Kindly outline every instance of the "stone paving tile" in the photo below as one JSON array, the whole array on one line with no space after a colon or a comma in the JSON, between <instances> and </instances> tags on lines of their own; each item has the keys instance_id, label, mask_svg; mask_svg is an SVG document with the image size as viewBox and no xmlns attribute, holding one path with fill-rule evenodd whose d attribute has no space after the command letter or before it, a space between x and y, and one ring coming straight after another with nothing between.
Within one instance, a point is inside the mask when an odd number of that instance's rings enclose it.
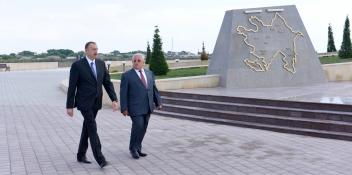
<instances>
[{"instance_id":1,"label":"stone paving tile","mask_svg":"<svg viewBox=\"0 0 352 175\"><path fill-rule=\"evenodd\" d=\"M108 108L99 111L97 119L98 131L102 144L102 150L110 165L101 170L95 162L89 148L87 156L94 163L89 165L77 163L75 158L83 119L77 110L73 119L65 116L65 104L66 96L59 88L59 82L68 77L68 69L58 70L26 71L20 72L0 72L0 175L20 174L56 174L60 175L75 174L79 175L86 174L96 175L117 174L169 175L185 174L189 175L196 174L222 175L227 174L245 175L266 174L274 175L285 174L299 175L304 174L351 174L352 170L350 163L352 159L352 142L325 139L229 126L175 119L152 115L149 128L144 143L144 151L150 154L146 157L136 161L130 157L128 149L131 121L118 113L114 113Z\"/></svg>"}]
</instances>

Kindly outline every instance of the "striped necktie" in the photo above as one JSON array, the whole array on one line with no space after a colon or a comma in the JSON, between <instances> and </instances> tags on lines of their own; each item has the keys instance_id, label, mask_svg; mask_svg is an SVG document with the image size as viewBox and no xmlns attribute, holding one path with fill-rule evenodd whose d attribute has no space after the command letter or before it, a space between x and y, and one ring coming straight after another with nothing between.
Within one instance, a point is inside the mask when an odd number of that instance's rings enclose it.
<instances>
[{"instance_id":1,"label":"striped necktie","mask_svg":"<svg viewBox=\"0 0 352 175\"><path fill-rule=\"evenodd\" d=\"M140 73L140 77L142 82L145 87L146 89L147 87L147 86L145 78L142 72L142 70L139 70Z\"/></svg>"}]
</instances>

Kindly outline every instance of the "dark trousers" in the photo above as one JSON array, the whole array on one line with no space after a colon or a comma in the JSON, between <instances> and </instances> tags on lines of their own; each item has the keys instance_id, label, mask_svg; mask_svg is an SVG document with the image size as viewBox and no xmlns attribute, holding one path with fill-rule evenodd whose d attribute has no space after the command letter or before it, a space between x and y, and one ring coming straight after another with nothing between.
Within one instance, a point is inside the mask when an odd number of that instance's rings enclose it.
<instances>
[{"instance_id":1,"label":"dark trousers","mask_svg":"<svg viewBox=\"0 0 352 175\"><path fill-rule=\"evenodd\" d=\"M144 114L146 115L131 116L132 124L131 134L130 141L129 149L131 152L140 151L142 150L142 142L145 135L147 129L150 116L150 114Z\"/></svg>"},{"instance_id":2,"label":"dark trousers","mask_svg":"<svg viewBox=\"0 0 352 175\"><path fill-rule=\"evenodd\" d=\"M84 119L82 130L77 157L79 158L85 156L88 148L88 138L89 138L93 154L95 159L99 164L104 161L105 161L105 159L101 151L101 145L99 137L97 131L97 127L95 119L97 114L98 110L94 109L90 109L92 110L81 111L82 115L83 115Z\"/></svg>"}]
</instances>

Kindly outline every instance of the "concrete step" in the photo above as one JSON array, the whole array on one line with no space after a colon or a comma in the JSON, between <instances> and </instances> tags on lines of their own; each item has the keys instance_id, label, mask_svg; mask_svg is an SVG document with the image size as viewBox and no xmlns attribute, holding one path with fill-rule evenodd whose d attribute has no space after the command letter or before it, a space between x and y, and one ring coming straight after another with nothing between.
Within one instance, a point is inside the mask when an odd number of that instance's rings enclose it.
<instances>
[{"instance_id":1,"label":"concrete step","mask_svg":"<svg viewBox=\"0 0 352 175\"><path fill-rule=\"evenodd\" d=\"M273 125L291 127L320 130L342 132L352 132L352 123L350 122L337 121L329 120L325 120L309 118L293 117L281 116L265 114L261 114L241 112L229 111L220 110L205 108L185 106L172 105L168 104L163 104L163 111L177 113L193 115L198 116L205 116L209 118L232 120L239 121L256 123Z\"/></svg>"},{"instance_id":2,"label":"concrete step","mask_svg":"<svg viewBox=\"0 0 352 175\"><path fill-rule=\"evenodd\" d=\"M281 126L266 124L264 124L248 122L232 120L227 119L217 118L187 114L176 113L174 112L162 111L156 110L155 114L162 116L172 117L181 119L185 119L189 120L207 122L235 126L249 128L261 129L266 130L284 133L288 133L302 135L326 138L345 140L352 141L352 133L342 132L326 131L314 129L308 129L300 128L285 126Z\"/></svg>"},{"instance_id":3,"label":"concrete step","mask_svg":"<svg viewBox=\"0 0 352 175\"><path fill-rule=\"evenodd\" d=\"M340 104L332 104L312 102L295 101L264 99L249 98L239 97L219 96L213 95L199 94L195 94L178 92L164 91L160 91L161 96L166 97L178 98L183 99L189 99L209 101L222 102L257 105L264 106L270 106L281 107L294 108L310 110L320 110L331 111L348 112L352 112L352 105Z\"/></svg>"},{"instance_id":4,"label":"concrete step","mask_svg":"<svg viewBox=\"0 0 352 175\"><path fill-rule=\"evenodd\" d=\"M210 109L228 111L241 112L248 113L265 114L282 116L300 118L309 118L323 120L330 120L337 121L352 122L352 112L331 111L319 109L303 109L287 107L268 106L251 104L234 103L203 100L189 99L185 99L170 97L161 97L164 104L176 105L180 106L195 107Z\"/></svg>"},{"instance_id":5,"label":"concrete step","mask_svg":"<svg viewBox=\"0 0 352 175\"><path fill-rule=\"evenodd\" d=\"M352 140L352 105L330 104L310 102L263 99L236 97L221 96L201 94L194 94L177 92L161 91L162 98L164 107L162 111L156 111L157 114L165 116L194 120L224 124L282 132L329 138L347 140Z\"/></svg>"}]
</instances>

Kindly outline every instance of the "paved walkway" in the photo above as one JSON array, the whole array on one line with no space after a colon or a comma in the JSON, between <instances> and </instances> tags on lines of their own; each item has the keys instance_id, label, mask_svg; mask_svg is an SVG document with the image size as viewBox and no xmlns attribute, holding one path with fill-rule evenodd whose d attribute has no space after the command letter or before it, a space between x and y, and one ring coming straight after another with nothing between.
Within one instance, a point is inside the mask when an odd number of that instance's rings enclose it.
<instances>
[{"instance_id":1,"label":"paved walkway","mask_svg":"<svg viewBox=\"0 0 352 175\"><path fill-rule=\"evenodd\" d=\"M59 82L68 77L68 69L62 70L52 70L17 72L0 72L0 175L15 174L47 174L51 175L60 174L66 175L73 174L91 174L95 175L104 174L140 174L144 175L153 174L159 175L166 174L174 175L183 174L230 174L234 175L249 174L293 174L297 175L308 174L352 174L352 142L325 139L279 133L183 120L162 117L153 115L150 122L150 126L144 142L144 151L150 154L145 158L135 160L130 157L128 147L131 121L118 113L114 113L109 109L104 109L99 112L97 119L99 135L103 146L102 150L110 165L101 170L95 162L89 165L77 163L75 155L77 150L83 117L76 111L74 118L70 118L65 115L65 105L66 95L59 90ZM88 150L88 159L93 160L92 152Z\"/></svg>"}]
</instances>

